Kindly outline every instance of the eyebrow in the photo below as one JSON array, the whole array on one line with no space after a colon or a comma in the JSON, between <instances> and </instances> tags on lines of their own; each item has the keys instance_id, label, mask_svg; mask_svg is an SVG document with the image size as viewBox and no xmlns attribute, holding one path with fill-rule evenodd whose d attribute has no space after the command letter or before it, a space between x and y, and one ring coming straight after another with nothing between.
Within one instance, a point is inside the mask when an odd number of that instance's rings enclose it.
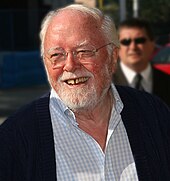
<instances>
[{"instance_id":1,"label":"eyebrow","mask_svg":"<svg viewBox=\"0 0 170 181\"><path fill-rule=\"evenodd\" d=\"M58 46L57 46L55 47L51 47L48 51L47 49L48 54L49 52L54 50L58 48L61 49L63 48Z\"/></svg>"},{"instance_id":2,"label":"eyebrow","mask_svg":"<svg viewBox=\"0 0 170 181\"><path fill-rule=\"evenodd\" d=\"M87 40L82 41L84 42L77 43L77 46L82 46L87 45Z\"/></svg>"},{"instance_id":3,"label":"eyebrow","mask_svg":"<svg viewBox=\"0 0 170 181\"><path fill-rule=\"evenodd\" d=\"M76 48L80 48L79 47L92 45L93 46L93 44L92 44L87 40L85 40L83 41L79 43L78 42Z\"/></svg>"}]
</instances>

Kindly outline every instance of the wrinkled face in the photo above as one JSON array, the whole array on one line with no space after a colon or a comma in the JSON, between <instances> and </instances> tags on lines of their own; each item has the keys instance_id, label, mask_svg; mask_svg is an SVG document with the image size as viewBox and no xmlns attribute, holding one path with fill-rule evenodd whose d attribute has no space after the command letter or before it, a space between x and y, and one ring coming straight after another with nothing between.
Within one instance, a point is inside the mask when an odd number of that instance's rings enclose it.
<instances>
[{"instance_id":1,"label":"wrinkled face","mask_svg":"<svg viewBox=\"0 0 170 181\"><path fill-rule=\"evenodd\" d=\"M143 29L135 28L124 27L120 30L119 34L120 44L120 48L119 55L120 59L124 64L133 69L138 69L141 71L146 68L147 65L153 52L154 46L154 42L150 40L146 33L147 32Z\"/></svg>"},{"instance_id":2,"label":"wrinkled face","mask_svg":"<svg viewBox=\"0 0 170 181\"><path fill-rule=\"evenodd\" d=\"M109 57L107 49L109 45L102 48L98 50L98 52L90 54L87 51L87 55L85 50L93 50L94 48L98 48L110 42L105 42L103 35L99 31L99 26L92 18L88 19L82 16L80 13L75 15L71 11L67 11L58 15L54 17L48 28L45 38L44 49L45 51L44 56L44 60L49 80L51 85L55 90L60 97L67 106L74 110L92 108L104 97L108 90L110 86L111 79L117 57L116 51L113 51L112 55Z\"/></svg>"}]
</instances>

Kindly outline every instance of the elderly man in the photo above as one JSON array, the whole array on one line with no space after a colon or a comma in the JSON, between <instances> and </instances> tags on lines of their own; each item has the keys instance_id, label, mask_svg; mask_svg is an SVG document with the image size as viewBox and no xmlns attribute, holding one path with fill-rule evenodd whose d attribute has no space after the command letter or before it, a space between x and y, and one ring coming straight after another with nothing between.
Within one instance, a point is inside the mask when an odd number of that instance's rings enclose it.
<instances>
[{"instance_id":1,"label":"elderly man","mask_svg":"<svg viewBox=\"0 0 170 181\"><path fill-rule=\"evenodd\" d=\"M170 178L170 139L169 135L170 129L170 109L159 100L146 93L129 88L115 87L112 81L112 75L115 71L115 66L118 55L118 50L119 44L114 25L111 19L103 14L98 9L90 8L80 5L71 5L61 9L50 12L43 21L40 35L41 39L41 52L51 88L50 94L45 95L39 99L22 108L4 122L0 128L0 180L7 181L21 181L25 180L36 181L80 181L149 180L154 180L161 179L165 181Z\"/></svg>"}]
</instances>

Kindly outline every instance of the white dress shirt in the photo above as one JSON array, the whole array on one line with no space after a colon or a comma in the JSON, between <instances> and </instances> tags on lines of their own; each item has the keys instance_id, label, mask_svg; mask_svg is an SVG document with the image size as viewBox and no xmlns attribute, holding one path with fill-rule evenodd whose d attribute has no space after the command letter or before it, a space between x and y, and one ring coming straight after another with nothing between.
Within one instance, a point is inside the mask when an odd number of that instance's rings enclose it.
<instances>
[{"instance_id":1,"label":"white dress shirt","mask_svg":"<svg viewBox=\"0 0 170 181\"><path fill-rule=\"evenodd\" d=\"M142 83L141 81L142 86L144 89L146 91L150 93L152 93L152 83L153 85L152 78L152 71L151 66L149 63L148 65L145 70L144 70L140 73L142 76ZM127 80L129 85L133 87L132 84L134 78L136 74L136 72L131 69L124 64L120 61L120 65L123 72Z\"/></svg>"}]
</instances>

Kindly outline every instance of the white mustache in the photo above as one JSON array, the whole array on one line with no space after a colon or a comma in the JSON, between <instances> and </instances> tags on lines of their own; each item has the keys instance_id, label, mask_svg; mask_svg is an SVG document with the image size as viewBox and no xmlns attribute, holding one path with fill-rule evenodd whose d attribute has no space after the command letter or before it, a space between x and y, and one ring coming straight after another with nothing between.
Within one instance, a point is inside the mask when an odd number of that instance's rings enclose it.
<instances>
[{"instance_id":1,"label":"white mustache","mask_svg":"<svg viewBox=\"0 0 170 181\"><path fill-rule=\"evenodd\" d=\"M80 72L75 73L69 72L63 72L63 73L59 78L58 80L61 81L69 80L70 79L74 79L82 77L94 77L92 73L88 72L82 72L84 73Z\"/></svg>"}]
</instances>

